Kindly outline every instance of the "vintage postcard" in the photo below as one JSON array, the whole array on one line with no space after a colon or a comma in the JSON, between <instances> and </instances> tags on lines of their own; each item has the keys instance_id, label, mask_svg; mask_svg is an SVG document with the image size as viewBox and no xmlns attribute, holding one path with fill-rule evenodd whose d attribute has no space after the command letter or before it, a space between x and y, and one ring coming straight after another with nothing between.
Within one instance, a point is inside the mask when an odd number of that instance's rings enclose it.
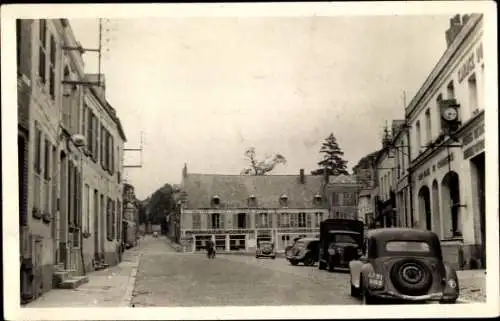
<instances>
[{"instance_id":1,"label":"vintage postcard","mask_svg":"<svg viewBox=\"0 0 500 321\"><path fill-rule=\"evenodd\" d=\"M499 280L497 19L495 3L490 1L158 4L47 4L2 6L2 152L4 239L5 318L10 320L173 319L314 319L403 317L492 316L499 314Z\"/></svg>"}]
</instances>

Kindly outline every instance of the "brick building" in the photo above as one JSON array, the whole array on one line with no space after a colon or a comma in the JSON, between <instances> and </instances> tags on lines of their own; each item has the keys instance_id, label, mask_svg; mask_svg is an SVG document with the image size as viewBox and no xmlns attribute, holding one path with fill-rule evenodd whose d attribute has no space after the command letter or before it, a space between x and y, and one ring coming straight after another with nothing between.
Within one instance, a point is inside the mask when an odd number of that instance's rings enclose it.
<instances>
[{"instance_id":1,"label":"brick building","mask_svg":"<svg viewBox=\"0 0 500 321\"><path fill-rule=\"evenodd\" d=\"M180 211L180 224L181 240L186 251L199 251L203 249L204 243L207 239L213 239L219 251L254 251L259 241L270 240L274 242L277 250L281 251L298 236L319 236L319 221L327 218L328 210L323 194L324 183L323 176L315 176L305 175L302 169L299 175L274 175L260 176L189 174L184 166L181 187L182 193Z\"/></svg>"}]
</instances>

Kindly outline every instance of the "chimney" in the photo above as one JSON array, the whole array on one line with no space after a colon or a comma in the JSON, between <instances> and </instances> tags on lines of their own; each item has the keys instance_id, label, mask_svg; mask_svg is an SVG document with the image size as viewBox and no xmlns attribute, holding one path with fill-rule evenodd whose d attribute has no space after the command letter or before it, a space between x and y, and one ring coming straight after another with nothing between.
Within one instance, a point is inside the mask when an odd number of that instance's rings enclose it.
<instances>
[{"instance_id":1,"label":"chimney","mask_svg":"<svg viewBox=\"0 0 500 321\"><path fill-rule=\"evenodd\" d=\"M300 182L301 184L305 184L305 178L304 169L300 169Z\"/></svg>"},{"instance_id":2,"label":"chimney","mask_svg":"<svg viewBox=\"0 0 500 321\"><path fill-rule=\"evenodd\" d=\"M464 16L463 20L460 15L458 14L457 14L451 18L450 21L450 26L449 28L446 32L446 38L447 46L449 47L453 42L463 26L468 20L469 19L468 15L464 15ZM462 19L463 21L465 23L462 23Z\"/></svg>"}]
</instances>

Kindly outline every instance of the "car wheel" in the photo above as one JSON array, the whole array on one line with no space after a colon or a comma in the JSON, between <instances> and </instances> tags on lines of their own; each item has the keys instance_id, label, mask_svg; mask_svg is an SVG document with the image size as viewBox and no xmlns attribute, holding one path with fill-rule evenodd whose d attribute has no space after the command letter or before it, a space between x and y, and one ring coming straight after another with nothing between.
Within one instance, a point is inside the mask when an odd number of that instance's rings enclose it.
<instances>
[{"instance_id":1,"label":"car wheel","mask_svg":"<svg viewBox=\"0 0 500 321\"><path fill-rule=\"evenodd\" d=\"M427 293L431 287L433 282L433 272L425 263L418 260L410 259L406 259L395 263L391 269L390 276L392 282L397 290L402 293L408 295L422 295Z\"/></svg>"},{"instance_id":2,"label":"car wheel","mask_svg":"<svg viewBox=\"0 0 500 321\"><path fill-rule=\"evenodd\" d=\"M298 263L298 261L294 260L290 260L290 264L294 266L296 266Z\"/></svg>"},{"instance_id":3,"label":"car wheel","mask_svg":"<svg viewBox=\"0 0 500 321\"><path fill-rule=\"evenodd\" d=\"M274 255L272 258L273 260L277 258L275 257Z\"/></svg>"},{"instance_id":4,"label":"car wheel","mask_svg":"<svg viewBox=\"0 0 500 321\"><path fill-rule=\"evenodd\" d=\"M330 272L334 272L335 270L335 268L333 264L330 263L332 262L328 262L327 267L328 271Z\"/></svg>"},{"instance_id":5,"label":"car wheel","mask_svg":"<svg viewBox=\"0 0 500 321\"><path fill-rule=\"evenodd\" d=\"M319 261L318 265L318 269L321 270L325 270L326 268L326 263L321 261Z\"/></svg>"}]
</instances>

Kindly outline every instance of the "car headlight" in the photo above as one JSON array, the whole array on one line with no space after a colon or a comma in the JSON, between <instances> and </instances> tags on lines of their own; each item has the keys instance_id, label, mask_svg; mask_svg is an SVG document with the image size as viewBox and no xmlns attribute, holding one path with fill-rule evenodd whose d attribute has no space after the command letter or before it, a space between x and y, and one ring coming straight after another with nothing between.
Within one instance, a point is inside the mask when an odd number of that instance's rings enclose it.
<instances>
[{"instance_id":1,"label":"car headlight","mask_svg":"<svg viewBox=\"0 0 500 321\"><path fill-rule=\"evenodd\" d=\"M453 279L451 279L447 281L448 288L449 286L451 289L455 289L457 286L457 282Z\"/></svg>"}]
</instances>

